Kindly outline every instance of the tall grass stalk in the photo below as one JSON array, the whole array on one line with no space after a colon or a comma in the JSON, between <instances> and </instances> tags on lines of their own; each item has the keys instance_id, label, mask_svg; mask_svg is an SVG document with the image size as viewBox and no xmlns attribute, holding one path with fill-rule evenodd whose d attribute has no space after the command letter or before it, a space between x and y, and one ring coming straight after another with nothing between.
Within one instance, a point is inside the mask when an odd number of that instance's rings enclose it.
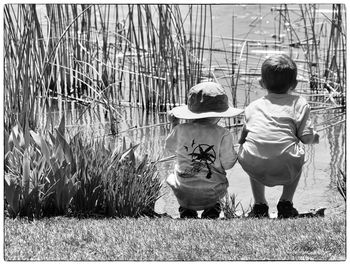
<instances>
[{"instance_id":1,"label":"tall grass stalk","mask_svg":"<svg viewBox=\"0 0 350 265\"><path fill-rule=\"evenodd\" d=\"M92 108L101 103L109 114L111 124L115 124L119 116L111 105L125 103L147 109L165 110L174 105L186 103L186 93L191 86L203 79L204 58L208 55L209 59L208 70L212 74L213 38L213 26L211 5L106 5L62 4L32 5L8 4L4 6L4 17L5 107L5 127L11 129L18 119L22 127L26 127L26 118L31 128L35 128L40 121L44 108L48 108L49 115L53 99L59 98L61 104L69 98L81 102L93 102L86 108ZM346 67L346 33L344 5L333 3L331 16L317 12L318 4L302 4L298 6L299 18L303 25L301 31L294 23L296 9L287 5L282 5L279 11L278 39L282 32L281 25L285 25L289 41L289 50L303 48L309 71L311 89L332 94L331 99L338 104L345 104ZM236 55L247 60L253 58L249 48L253 45L258 45L262 40L239 39L234 37L234 22L232 18L232 50L230 55L226 48L229 72L234 102L236 97L238 81L242 72L243 66L240 61L236 62ZM246 51L234 51L235 40L246 44ZM268 45L280 45L275 48L282 48L282 41L263 41ZM245 85L251 83L250 80L243 80ZM117 133L116 129L111 128L112 133Z\"/></svg>"},{"instance_id":2,"label":"tall grass stalk","mask_svg":"<svg viewBox=\"0 0 350 265\"><path fill-rule=\"evenodd\" d=\"M315 93L329 93L334 104L345 105L346 81L346 65L345 61L346 55L346 32L345 5L341 4L331 4L331 17L324 13L316 12L319 7L315 4L299 4L300 16L299 20L303 23L302 30L299 30L292 19L292 14L297 10L291 9L290 11L287 4L280 10L281 18L280 24L287 25L287 29L290 45L292 48L301 48L304 52L310 79L310 89Z\"/></svg>"},{"instance_id":3,"label":"tall grass stalk","mask_svg":"<svg viewBox=\"0 0 350 265\"><path fill-rule=\"evenodd\" d=\"M26 116L32 129L35 127L39 110L45 107L51 107L51 99L56 98L63 100L69 97L79 99L85 98L92 99L99 97L101 91L108 104L124 102L147 109L166 109L171 105L181 103L181 98L185 100L187 89L200 80L205 38L200 36L198 40L196 35L205 35L207 23L207 6L190 6L190 19L197 22L191 25L193 36L189 35L184 28L186 22L181 13L179 5L97 5L57 4L37 5L9 4L4 7L5 21L4 31L5 41L5 124L7 128L13 127L17 118L24 128ZM39 97L44 97L42 108L33 108Z\"/></svg>"}]
</instances>

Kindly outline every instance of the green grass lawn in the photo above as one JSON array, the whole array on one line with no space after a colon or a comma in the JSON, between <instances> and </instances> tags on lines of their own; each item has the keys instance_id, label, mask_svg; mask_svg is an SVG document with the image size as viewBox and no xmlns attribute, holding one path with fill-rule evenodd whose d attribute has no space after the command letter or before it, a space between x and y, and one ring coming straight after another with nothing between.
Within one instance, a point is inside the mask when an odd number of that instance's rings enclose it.
<instances>
[{"instance_id":1,"label":"green grass lawn","mask_svg":"<svg viewBox=\"0 0 350 265\"><path fill-rule=\"evenodd\" d=\"M62 217L37 220L31 222L21 219L14 220L6 218L4 222L4 260L93 260L97 261L106 260L137 260L150 261L163 260L210 261L233 260L345 260L346 250L345 214L320 218L305 218L284 220L270 219L195 220L187 220L164 218L152 219L148 218L100 219L78 219Z\"/></svg>"}]
</instances>

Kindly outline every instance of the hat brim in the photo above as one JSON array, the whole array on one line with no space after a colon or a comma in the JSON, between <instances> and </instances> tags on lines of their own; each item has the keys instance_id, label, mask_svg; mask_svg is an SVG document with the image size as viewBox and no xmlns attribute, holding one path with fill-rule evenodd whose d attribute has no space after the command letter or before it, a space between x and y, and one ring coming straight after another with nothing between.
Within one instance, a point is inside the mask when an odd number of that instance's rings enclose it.
<instances>
[{"instance_id":1,"label":"hat brim","mask_svg":"<svg viewBox=\"0 0 350 265\"><path fill-rule=\"evenodd\" d=\"M189 110L187 105L182 105L184 106L180 106L173 108L170 112L176 117L182 119L192 119L211 118L211 117L224 118L233 117L243 113L243 111L245 110L231 107L229 107L226 111L222 112L211 112L195 113Z\"/></svg>"}]
</instances>

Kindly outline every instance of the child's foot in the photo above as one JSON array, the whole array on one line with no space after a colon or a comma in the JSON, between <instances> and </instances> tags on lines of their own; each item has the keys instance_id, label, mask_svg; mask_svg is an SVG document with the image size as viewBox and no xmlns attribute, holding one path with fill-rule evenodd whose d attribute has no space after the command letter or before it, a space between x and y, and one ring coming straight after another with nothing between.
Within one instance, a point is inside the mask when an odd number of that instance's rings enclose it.
<instances>
[{"instance_id":1,"label":"child's foot","mask_svg":"<svg viewBox=\"0 0 350 265\"><path fill-rule=\"evenodd\" d=\"M215 219L219 218L220 213L221 211L221 207L220 203L217 203L214 207L206 209L202 212L201 217L202 219L206 218L207 219Z\"/></svg>"},{"instance_id":2,"label":"child's foot","mask_svg":"<svg viewBox=\"0 0 350 265\"><path fill-rule=\"evenodd\" d=\"M179 208L180 218L194 218L194 219L198 218L198 216L197 211L185 208L181 206Z\"/></svg>"},{"instance_id":3,"label":"child's foot","mask_svg":"<svg viewBox=\"0 0 350 265\"><path fill-rule=\"evenodd\" d=\"M252 209L248 214L247 217L252 218L262 218L269 217L269 212L268 214L269 208L266 204L254 204L253 208Z\"/></svg>"},{"instance_id":4,"label":"child's foot","mask_svg":"<svg viewBox=\"0 0 350 265\"><path fill-rule=\"evenodd\" d=\"M288 201L279 201L279 203L277 205L278 214L278 218L292 218L298 216L299 213L298 212L293 206L293 203L292 203Z\"/></svg>"}]
</instances>

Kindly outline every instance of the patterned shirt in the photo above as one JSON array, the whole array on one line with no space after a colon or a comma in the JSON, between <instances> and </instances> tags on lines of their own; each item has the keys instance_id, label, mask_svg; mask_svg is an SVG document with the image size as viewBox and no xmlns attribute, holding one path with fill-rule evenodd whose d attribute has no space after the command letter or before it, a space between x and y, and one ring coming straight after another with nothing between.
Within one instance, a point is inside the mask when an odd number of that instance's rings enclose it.
<instances>
[{"instance_id":1,"label":"patterned shirt","mask_svg":"<svg viewBox=\"0 0 350 265\"><path fill-rule=\"evenodd\" d=\"M167 182L174 192L181 206L189 209L200 210L213 206L225 195L227 191L228 183L225 170L232 168L237 160L237 155L234 149L232 136L228 130L215 124L202 123L198 121L187 123L177 125L166 139L166 150L176 154L175 172L167 178Z\"/></svg>"}]
</instances>

